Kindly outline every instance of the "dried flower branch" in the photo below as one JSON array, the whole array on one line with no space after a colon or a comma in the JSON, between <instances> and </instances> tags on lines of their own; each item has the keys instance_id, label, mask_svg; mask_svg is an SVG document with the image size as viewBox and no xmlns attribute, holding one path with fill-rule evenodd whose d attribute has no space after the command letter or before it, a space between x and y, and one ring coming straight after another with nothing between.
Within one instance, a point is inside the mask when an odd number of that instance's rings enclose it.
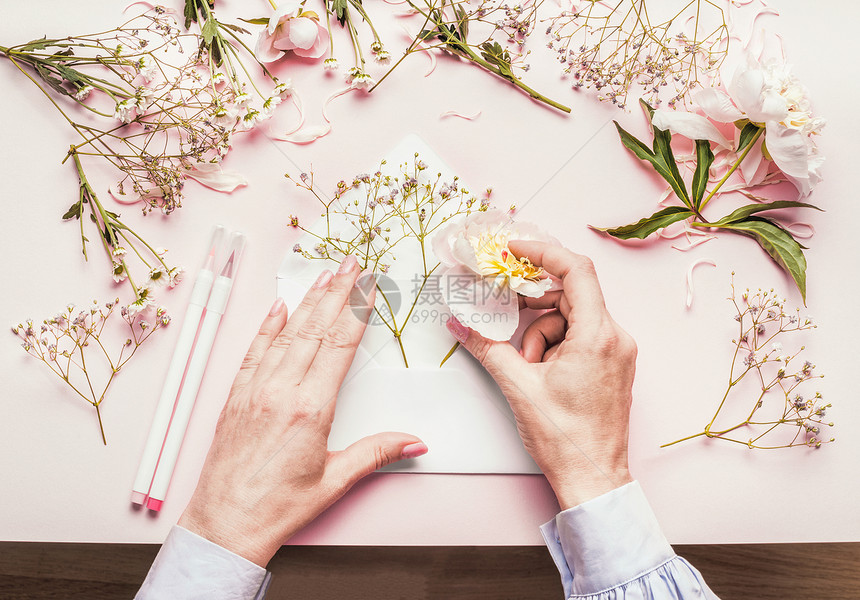
<instances>
[{"instance_id":1,"label":"dried flower branch","mask_svg":"<svg viewBox=\"0 0 860 600\"><path fill-rule=\"evenodd\" d=\"M631 88L635 85L641 86L643 98L653 105L659 105L664 87L672 90L667 104L672 108L679 102L684 103L692 90L715 79L728 51L729 33L722 8L710 0L689 0L675 13L662 20L652 19L646 0L619 0L610 3L586 0L574 2L575 8L548 19L547 35L551 38L548 47L554 50L565 74L573 74L573 88L593 88L599 92L599 98L625 108ZM717 24L716 29L705 25L712 22ZM689 33L685 31L691 23L693 28Z\"/></svg>"},{"instance_id":2,"label":"dried flower branch","mask_svg":"<svg viewBox=\"0 0 860 600\"><path fill-rule=\"evenodd\" d=\"M526 40L532 32L537 19L537 10L541 3L528 1L513 7L494 0L484 0L476 6L466 0L424 0L420 3L407 0L412 9L424 19L422 27L402 56L381 79L379 84L410 54L440 49L470 62L507 81L533 98L566 113L570 113L570 108L548 98L525 84L518 74L529 69L524 60L528 53L524 48ZM473 42L476 37L482 41Z\"/></svg>"},{"instance_id":3,"label":"dried flower branch","mask_svg":"<svg viewBox=\"0 0 860 600\"><path fill-rule=\"evenodd\" d=\"M773 290L752 292L748 289L743 293L739 304L733 282L730 298L736 311L735 319L739 326L739 337L731 341L735 346L730 369L728 386L714 415L702 431L663 445L664 447L701 436L742 444L750 448L772 449L802 446L819 448L822 444L836 441L832 437L828 439L822 432L834 424L823 420L831 404L825 404L819 391L806 398L797 388L811 380L824 377L814 373L815 365L807 359L800 362L799 355L806 349L802 346L792 354L784 351L782 342L788 334L812 329L816 327L810 318L800 316L799 308L793 315L785 311L786 299L779 298ZM733 392L748 376L754 380L758 393L753 399L751 410L746 418L730 427L715 424ZM734 437L745 431L750 431L750 437Z\"/></svg>"},{"instance_id":4,"label":"dried flower branch","mask_svg":"<svg viewBox=\"0 0 860 600\"><path fill-rule=\"evenodd\" d=\"M81 234L85 257L87 237L83 229L84 204L91 208L90 217L112 262L114 279L132 278L125 258L133 255L141 259L148 274L154 269L170 270L158 252L101 205L87 179L81 157L99 157L119 171L120 180L110 191L117 199L127 203L141 201L144 214L157 207L166 215L181 206L183 185L188 176L219 191L231 191L245 182L240 176L222 172L218 163L229 152L232 134L252 127L290 93L289 85L271 78L275 86L271 94L262 94L239 58L240 51L254 58L237 34L243 29L218 23L205 1L199 5L206 17L201 34L181 33L170 12L159 6L109 31L61 38L44 38L11 47L0 46L0 52L44 93L68 124L83 138L70 148L65 159L72 158L81 182L78 200L63 217L81 220ZM70 101L86 111L76 116L60 103ZM258 96L259 107L254 105L249 89ZM136 294L144 287L131 282Z\"/></svg>"},{"instance_id":5,"label":"dried flower branch","mask_svg":"<svg viewBox=\"0 0 860 600\"><path fill-rule=\"evenodd\" d=\"M41 360L80 397L93 406L96 412L103 444L107 445L100 408L115 377L134 355L139 347L157 330L169 324L170 318L163 307L155 310L154 323L144 319L144 307L137 301L128 306L119 306L119 298L102 305L97 300L88 308L76 312L76 308L72 303L55 316L37 325L29 319L12 327L12 332L22 340L22 347L30 355ZM127 327L127 337L117 351L109 351L105 334L123 334L112 330L113 326L108 327L108 322L117 311L117 306L123 322ZM95 380L94 367L104 371L106 366L106 379L103 384Z\"/></svg>"},{"instance_id":6,"label":"dried flower branch","mask_svg":"<svg viewBox=\"0 0 860 600\"><path fill-rule=\"evenodd\" d=\"M375 309L378 316L398 342L405 366L410 366L401 338L421 295L439 264L428 251L428 237L452 218L478 211L486 211L490 205L489 195L480 201L461 185L456 175L451 182L443 182L441 174L428 177L428 167L416 152L413 161L399 165L399 175L388 175L383 172L385 160L375 174L359 174L350 182L340 181L332 199L323 198L314 188L313 174L302 174L295 184L315 196L324 209L325 231L318 233L301 225L296 217L291 218L290 226L300 229L320 242L310 251L296 243L293 250L310 260L331 260L337 262L350 253L356 256L362 268L372 272L386 274L395 258L395 250L405 243L420 251L421 261L420 270L414 280L415 293L406 317L399 322L384 288L377 285L378 294L388 310Z\"/></svg>"}]
</instances>

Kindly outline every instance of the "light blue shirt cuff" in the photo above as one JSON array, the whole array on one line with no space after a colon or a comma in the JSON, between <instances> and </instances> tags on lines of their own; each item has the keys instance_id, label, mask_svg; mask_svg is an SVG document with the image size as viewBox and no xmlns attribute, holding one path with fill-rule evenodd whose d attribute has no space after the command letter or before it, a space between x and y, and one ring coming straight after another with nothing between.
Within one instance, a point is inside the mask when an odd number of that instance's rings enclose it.
<instances>
[{"instance_id":1,"label":"light blue shirt cuff","mask_svg":"<svg viewBox=\"0 0 860 600\"><path fill-rule=\"evenodd\" d=\"M135 599L140 600L249 600L263 600L268 588L271 576L265 569L218 545L179 526L174 526L169 533Z\"/></svg>"},{"instance_id":2,"label":"light blue shirt cuff","mask_svg":"<svg viewBox=\"0 0 860 600\"><path fill-rule=\"evenodd\" d=\"M676 555L663 534L638 482L634 481L558 514L554 519L541 526L541 531L553 559L561 574L565 597L611 599L631 598L716 598L693 567Z\"/></svg>"}]
</instances>

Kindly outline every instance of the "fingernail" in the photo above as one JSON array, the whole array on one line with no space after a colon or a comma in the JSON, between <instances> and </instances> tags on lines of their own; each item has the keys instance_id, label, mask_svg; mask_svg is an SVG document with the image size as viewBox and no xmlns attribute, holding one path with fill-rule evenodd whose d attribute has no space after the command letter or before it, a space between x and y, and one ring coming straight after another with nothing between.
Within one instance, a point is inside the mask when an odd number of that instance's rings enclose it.
<instances>
[{"instance_id":1,"label":"fingernail","mask_svg":"<svg viewBox=\"0 0 860 600\"><path fill-rule=\"evenodd\" d=\"M375 287L377 282L377 276L371 271L366 269L358 278L355 283L355 287L363 292L364 296L368 296Z\"/></svg>"},{"instance_id":2,"label":"fingernail","mask_svg":"<svg viewBox=\"0 0 860 600\"><path fill-rule=\"evenodd\" d=\"M353 255L347 255L343 260L340 265L338 271L339 274L344 274L352 271L357 265L357 258Z\"/></svg>"},{"instance_id":3,"label":"fingernail","mask_svg":"<svg viewBox=\"0 0 860 600\"><path fill-rule=\"evenodd\" d=\"M331 271L326 269L319 275L316 281L313 286L315 288L321 288L327 285L331 280L333 275Z\"/></svg>"},{"instance_id":4,"label":"fingernail","mask_svg":"<svg viewBox=\"0 0 860 600\"><path fill-rule=\"evenodd\" d=\"M419 442L417 443L413 443L406 446L402 449L401 455L401 459L410 459L425 455L429 450L425 443Z\"/></svg>"},{"instance_id":5,"label":"fingernail","mask_svg":"<svg viewBox=\"0 0 860 600\"><path fill-rule=\"evenodd\" d=\"M469 336L470 330L466 327L455 317L451 316L446 323L446 326L453 336L462 344L466 342Z\"/></svg>"},{"instance_id":6,"label":"fingernail","mask_svg":"<svg viewBox=\"0 0 860 600\"><path fill-rule=\"evenodd\" d=\"M281 313L285 305L284 300L280 297L276 299L269 312L269 316L276 316Z\"/></svg>"}]
</instances>

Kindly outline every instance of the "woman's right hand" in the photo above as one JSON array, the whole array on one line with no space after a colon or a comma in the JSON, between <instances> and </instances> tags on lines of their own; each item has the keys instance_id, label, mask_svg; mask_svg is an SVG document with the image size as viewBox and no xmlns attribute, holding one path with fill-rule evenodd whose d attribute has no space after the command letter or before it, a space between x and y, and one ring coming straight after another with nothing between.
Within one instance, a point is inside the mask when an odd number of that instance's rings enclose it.
<instances>
[{"instance_id":1,"label":"woman's right hand","mask_svg":"<svg viewBox=\"0 0 860 600\"><path fill-rule=\"evenodd\" d=\"M627 460L629 419L637 349L635 342L612 318L607 311L594 267L589 259L561 247L541 242L512 241L508 248L519 257L525 257L562 281L563 289L548 292L540 298L525 298L526 307L537 309L550 309L535 320L524 332L521 353L509 343L487 340L452 317L447 326L460 343L480 361L496 381L510 403L524 446L547 477L563 509L570 508L631 481Z\"/></svg>"}]
</instances>

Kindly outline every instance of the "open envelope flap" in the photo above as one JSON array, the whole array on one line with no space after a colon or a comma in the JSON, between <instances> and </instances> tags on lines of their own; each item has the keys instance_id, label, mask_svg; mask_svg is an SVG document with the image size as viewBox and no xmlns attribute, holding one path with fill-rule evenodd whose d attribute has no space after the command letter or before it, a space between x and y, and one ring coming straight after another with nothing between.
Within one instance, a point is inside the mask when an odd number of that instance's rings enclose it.
<instances>
[{"instance_id":1,"label":"open envelope flap","mask_svg":"<svg viewBox=\"0 0 860 600\"><path fill-rule=\"evenodd\" d=\"M420 472L475 473L536 473L540 472L521 444L509 406L495 383L467 352L459 349L441 370L438 365L455 341L445 327L450 311L433 291L439 280L430 279L413 307L421 279L422 260L420 246L407 238L398 245L386 278L380 280L398 323L407 323L402 340L411 368L405 369L400 348L390 330L375 313L372 317L340 396L330 441L331 449L339 449L370 433L394 430L419 435L431 449L427 455L391 466L388 470ZM333 265L330 261L310 260L298 253L289 252L278 271L278 292L292 312L322 270ZM419 137L410 135L385 157L382 173L393 176L400 175L400 166L415 161L416 152L428 166L420 177L451 183L455 174ZM342 202L365 201L363 190L355 190L341 197ZM312 249L320 240L306 233L298 242L304 249ZM323 218L309 230L318 233L326 232ZM529 319L523 319L514 341L518 340ZM377 293L377 308L387 308L381 298ZM427 261L438 262L427 247ZM335 222L337 227L349 227L349 222Z\"/></svg>"}]
</instances>

